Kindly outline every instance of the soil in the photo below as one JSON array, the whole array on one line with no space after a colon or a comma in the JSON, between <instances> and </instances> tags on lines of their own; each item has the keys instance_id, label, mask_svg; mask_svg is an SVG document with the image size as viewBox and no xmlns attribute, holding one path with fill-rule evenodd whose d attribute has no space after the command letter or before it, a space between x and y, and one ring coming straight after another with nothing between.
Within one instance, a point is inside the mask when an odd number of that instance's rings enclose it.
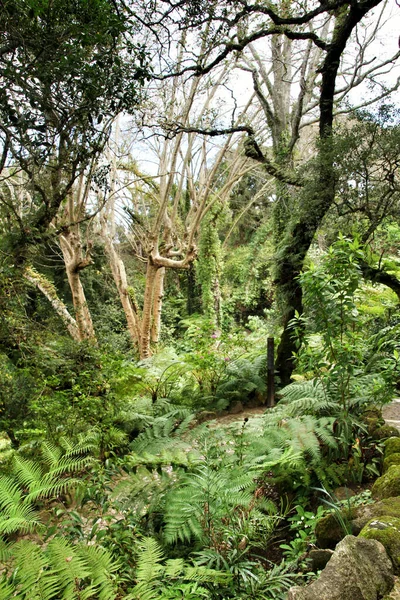
<instances>
[{"instance_id":1,"label":"soil","mask_svg":"<svg viewBox=\"0 0 400 600\"><path fill-rule=\"evenodd\" d=\"M248 408L245 407L243 411L216 417L209 420L209 427L228 426L234 423L242 423L245 418L246 418L253 422L253 418L260 418L268 409L264 406L260 406L256 407ZM382 412L384 420L388 425L392 425L400 430L400 398L395 398L392 402L383 407Z\"/></svg>"},{"instance_id":2,"label":"soil","mask_svg":"<svg viewBox=\"0 0 400 600\"><path fill-rule=\"evenodd\" d=\"M400 398L396 398L389 404L383 407L382 413L385 421L388 425L391 425L400 429Z\"/></svg>"}]
</instances>

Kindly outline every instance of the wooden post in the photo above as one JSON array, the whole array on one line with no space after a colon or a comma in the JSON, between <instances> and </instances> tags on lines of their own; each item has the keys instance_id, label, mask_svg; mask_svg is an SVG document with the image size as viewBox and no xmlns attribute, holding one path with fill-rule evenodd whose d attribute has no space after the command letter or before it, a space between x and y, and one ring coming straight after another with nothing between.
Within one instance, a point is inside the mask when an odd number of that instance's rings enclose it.
<instances>
[{"instance_id":1,"label":"wooden post","mask_svg":"<svg viewBox=\"0 0 400 600\"><path fill-rule=\"evenodd\" d=\"M267 341L267 407L270 408L274 406L275 404L274 375L275 373L274 356L274 338L268 338Z\"/></svg>"}]
</instances>

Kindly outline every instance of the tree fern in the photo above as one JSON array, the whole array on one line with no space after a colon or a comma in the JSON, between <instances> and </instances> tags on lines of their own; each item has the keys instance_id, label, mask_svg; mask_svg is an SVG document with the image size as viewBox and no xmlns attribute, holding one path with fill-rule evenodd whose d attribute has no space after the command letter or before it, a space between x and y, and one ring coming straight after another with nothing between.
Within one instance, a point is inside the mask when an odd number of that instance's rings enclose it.
<instances>
[{"instance_id":1,"label":"tree fern","mask_svg":"<svg viewBox=\"0 0 400 600\"><path fill-rule=\"evenodd\" d=\"M216 392L216 397L225 398L232 400L235 398L246 399L250 393L256 390L261 393L266 391L266 379L264 373L266 360L265 353L252 359L243 357L229 363L226 370L226 375L223 380L218 386Z\"/></svg>"},{"instance_id":2,"label":"tree fern","mask_svg":"<svg viewBox=\"0 0 400 600\"><path fill-rule=\"evenodd\" d=\"M240 507L248 508L254 501L252 491L254 487L254 475L241 469L222 468L216 471L207 464L203 464L181 479L179 487L172 490L166 499L165 524L164 534L167 543L174 543L179 540L188 541L194 538L209 544L213 534L213 530L221 526L221 519L229 520L235 508Z\"/></svg>"}]
</instances>

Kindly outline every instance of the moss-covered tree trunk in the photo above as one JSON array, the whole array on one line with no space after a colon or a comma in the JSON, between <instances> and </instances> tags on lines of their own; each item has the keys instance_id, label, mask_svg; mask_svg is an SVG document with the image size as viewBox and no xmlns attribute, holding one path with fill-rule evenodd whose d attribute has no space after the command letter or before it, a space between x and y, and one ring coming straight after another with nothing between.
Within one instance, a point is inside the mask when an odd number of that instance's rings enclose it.
<instances>
[{"instance_id":1,"label":"moss-covered tree trunk","mask_svg":"<svg viewBox=\"0 0 400 600\"><path fill-rule=\"evenodd\" d=\"M343 7L337 16L331 42L328 46L323 64L320 70L322 74L319 103L320 114L319 127L319 145L316 176L309 187L309 191L305 190L300 204L299 215L294 223L289 223L276 255L276 271L275 280L278 297L283 307L284 327L277 354L276 368L283 385L289 383L293 369L293 354L296 349L296 341L291 334L289 324L296 312L302 314L302 292L298 277L303 267L306 255L317 231L333 202L335 193L335 180L331 150L334 98L336 80L340 64L341 57L352 32L361 19L375 6L379 4L379 0L370 0Z\"/></svg>"}]
</instances>

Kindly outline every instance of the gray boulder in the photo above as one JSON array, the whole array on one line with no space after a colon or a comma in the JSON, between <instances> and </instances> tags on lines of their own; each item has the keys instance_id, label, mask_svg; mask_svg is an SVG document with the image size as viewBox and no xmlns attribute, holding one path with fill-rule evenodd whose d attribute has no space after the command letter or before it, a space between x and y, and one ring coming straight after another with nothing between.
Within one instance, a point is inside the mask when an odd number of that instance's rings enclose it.
<instances>
[{"instance_id":1,"label":"gray boulder","mask_svg":"<svg viewBox=\"0 0 400 600\"><path fill-rule=\"evenodd\" d=\"M389 592L393 588L394 580L392 565L383 546L375 540L346 536L337 546L331 558L326 567L322 572L318 580L305 587L291 587L288 593L288 600L377 600Z\"/></svg>"}]
</instances>

